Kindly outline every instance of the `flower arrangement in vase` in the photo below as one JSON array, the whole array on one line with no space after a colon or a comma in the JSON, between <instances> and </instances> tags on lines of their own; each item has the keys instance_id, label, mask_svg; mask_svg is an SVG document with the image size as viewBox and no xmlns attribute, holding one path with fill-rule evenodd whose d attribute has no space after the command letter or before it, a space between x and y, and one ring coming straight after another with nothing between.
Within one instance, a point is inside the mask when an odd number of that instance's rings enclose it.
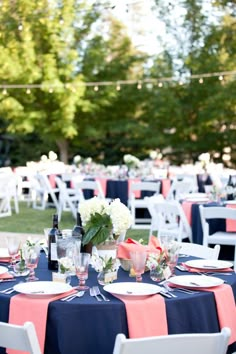
<instances>
[{"instance_id":1,"label":"flower arrangement in vase","mask_svg":"<svg viewBox=\"0 0 236 354\"><path fill-rule=\"evenodd\" d=\"M83 237L82 244L85 245L91 242L94 246L108 242L112 240L117 240L119 236L125 233L132 223L132 219L131 214L129 210L124 204L120 202L120 199L114 199L110 204L107 200L96 197L92 198L84 201L79 204L79 208L78 210L81 216L82 224L84 228L85 233Z\"/></svg>"},{"instance_id":2,"label":"flower arrangement in vase","mask_svg":"<svg viewBox=\"0 0 236 354\"><path fill-rule=\"evenodd\" d=\"M94 253L91 258L90 264L91 264L94 269L98 272L97 280L100 285L104 285L112 282L117 279L117 272L120 266L120 263L118 259L114 259L111 257L105 255L103 258L103 256L99 256L98 253Z\"/></svg>"}]
</instances>

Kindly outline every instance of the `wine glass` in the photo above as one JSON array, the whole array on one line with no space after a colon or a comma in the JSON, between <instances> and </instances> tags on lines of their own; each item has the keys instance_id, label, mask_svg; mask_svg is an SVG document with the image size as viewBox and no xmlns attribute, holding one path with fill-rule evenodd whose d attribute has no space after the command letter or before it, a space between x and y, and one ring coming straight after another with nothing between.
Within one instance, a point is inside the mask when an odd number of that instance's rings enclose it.
<instances>
[{"instance_id":1,"label":"wine glass","mask_svg":"<svg viewBox=\"0 0 236 354\"><path fill-rule=\"evenodd\" d=\"M26 245L23 249L23 254L25 261L26 267L30 270L29 275L26 279L26 281L35 281L39 280L35 275L35 267L36 269L38 264L40 253L40 249L39 245L38 245L32 244L34 245Z\"/></svg>"},{"instance_id":2,"label":"wine glass","mask_svg":"<svg viewBox=\"0 0 236 354\"><path fill-rule=\"evenodd\" d=\"M88 269L90 261L90 254L88 253L77 253L79 254L74 254L74 259L75 269L76 275L79 280L79 283L78 290L84 290L82 291L89 289L89 288L85 283L88 277Z\"/></svg>"},{"instance_id":3,"label":"wine glass","mask_svg":"<svg viewBox=\"0 0 236 354\"><path fill-rule=\"evenodd\" d=\"M137 283L142 281L142 275L140 274L143 274L145 270L146 261L146 257L147 257L146 251L142 251L141 250L137 251L134 251L130 252L130 257L132 262L132 266L135 273Z\"/></svg>"},{"instance_id":4,"label":"wine glass","mask_svg":"<svg viewBox=\"0 0 236 354\"><path fill-rule=\"evenodd\" d=\"M13 269L16 262L16 257L18 254L20 247L20 239L18 236L14 235L9 235L5 237L7 245L8 251L8 252L11 258L11 263L8 267Z\"/></svg>"}]
</instances>

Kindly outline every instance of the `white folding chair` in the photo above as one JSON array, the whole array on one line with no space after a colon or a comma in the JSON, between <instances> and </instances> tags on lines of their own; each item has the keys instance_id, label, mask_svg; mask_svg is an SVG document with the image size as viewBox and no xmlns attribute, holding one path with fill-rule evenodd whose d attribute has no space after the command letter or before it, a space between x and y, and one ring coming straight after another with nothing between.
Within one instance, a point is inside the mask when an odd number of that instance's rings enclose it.
<instances>
[{"instance_id":1,"label":"white folding chair","mask_svg":"<svg viewBox=\"0 0 236 354\"><path fill-rule=\"evenodd\" d=\"M156 231L158 236L162 235L167 236L172 236L179 242L186 238L192 241L192 231L185 214L181 205L177 200L170 201L166 200L162 202L157 201L153 198L154 199L150 198L148 207L150 214L152 218L151 223L149 234L150 238Z\"/></svg>"},{"instance_id":2,"label":"white folding chair","mask_svg":"<svg viewBox=\"0 0 236 354\"><path fill-rule=\"evenodd\" d=\"M149 337L143 338L127 339L124 334L117 334L113 354L146 354L144 353L153 354L193 354L226 354L231 331L228 327L224 327L219 333L210 333L178 334L162 336Z\"/></svg>"},{"instance_id":3,"label":"white folding chair","mask_svg":"<svg viewBox=\"0 0 236 354\"><path fill-rule=\"evenodd\" d=\"M210 232L208 220L213 219L225 219L236 220L236 209L231 208L222 206L215 207L213 206L205 207L207 206L200 205L199 207L201 222L203 233L203 245L207 246L211 244L230 245L235 247L234 254L234 270L236 270L236 232L218 231L212 234Z\"/></svg>"},{"instance_id":4,"label":"white folding chair","mask_svg":"<svg viewBox=\"0 0 236 354\"><path fill-rule=\"evenodd\" d=\"M152 196L157 196L158 194L163 201L163 197L160 193L160 185L161 185L160 181L152 182L146 181L142 181L140 182L135 182L131 183L129 193L128 206L131 212L132 218L133 218L133 222L131 227L134 229L148 229L150 225L151 220L150 216L145 218L138 217L137 212L138 210L143 209L148 209L148 201L151 196L142 197L142 192L145 196L145 193L152 193ZM139 198L136 197L137 193L139 192L140 196Z\"/></svg>"},{"instance_id":5,"label":"white folding chair","mask_svg":"<svg viewBox=\"0 0 236 354\"><path fill-rule=\"evenodd\" d=\"M197 244L193 243L183 242L179 242L180 249L179 253L182 254L197 257L205 259L217 260L219 257L220 249L220 245L215 245L213 248L202 245Z\"/></svg>"},{"instance_id":6,"label":"white folding chair","mask_svg":"<svg viewBox=\"0 0 236 354\"><path fill-rule=\"evenodd\" d=\"M96 194L98 198L106 199L102 189L100 182L96 180L92 181L93 180L82 180L82 181L77 178L73 178L72 180L74 185L74 187L77 191L77 193L80 193L84 200L86 199L85 196L84 192L85 190L89 190L93 192L93 194Z\"/></svg>"},{"instance_id":7,"label":"white folding chair","mask_svg":"<svg viewBox=\"0 0 236 354\"><path fill-rule=\"evenodd\" d=\"M79 193L78 194L76 189L68 188L67 187L66 182L62 181L62 179L58 177L55 177L55 181L59 190L59 199L57 212L58 214L58 218L59 222L61 220L61 216L63 211L71 211L74 218L76 219L77 215L78 205L81 200L83 200L83 195Z\"/></svg>"},{"instance_id":8,"label":"white folding chair","mask_svg":"<svg viewBox=\"0 0 236 354\"><path fill-rule=\"evenodd\" d=\"M31 354L42 354L39 344L37 336L33 322L26 322L22 325L17 325L0 322L0 347L4 348L17 350L27 352Z\"/></svg>"},{"instance_id":9,"label":"white folding chair","mask_svg":"<svg viewBox=\"0 0 236 354\"><path fill-rule=\"evenodd\" d=\"M47 175L42 173L38 173L35 177L37 180L37 186L35 183L35 188L34 193L35 191L35 196L33 202L33 208L36 209L42 210L46 209L47 206L52 206L56 208L57 210L59 207L59 203L56 194L60 190L57 188L52 188L49 179ZM51 201L49 201L49 196L51 199Z\"/></svg>"},{"instance_id":10,"label":"white folding chair","mask_svg":"<svg viewBox=\"0 0 236 354\"><path fill-rule=\"evenodd\" d=\"M192 180L179 180L175 179L172 183L169 191L166 197L167 200L176 200L178 201L184 198L187 194L195 192L196 190L195 186Z\"/></svg>"}]
</instances>

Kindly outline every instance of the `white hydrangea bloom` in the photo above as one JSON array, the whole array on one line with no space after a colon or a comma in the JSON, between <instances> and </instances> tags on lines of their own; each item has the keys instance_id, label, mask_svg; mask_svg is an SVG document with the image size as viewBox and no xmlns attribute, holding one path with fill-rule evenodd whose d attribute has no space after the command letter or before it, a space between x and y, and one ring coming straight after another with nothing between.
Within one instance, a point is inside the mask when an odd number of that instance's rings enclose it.
<instances>
[{"instance_id":1,"label":"white hydrangea bloom","mask_svg":"<svg viewBox=\"0 0 236 354\"><path fill-rule=\"evenodd\" d=\"M107 201L99 198L97 197L93 197L93 198L86 200L80 203L79 206L78 210L81 215L82 223L84 225L86 225L89 220L90 220L91 216L95 214L95 213L102 214L108 214L109 205Z\"/></svg>"},{"instance_id":2,"label":"white hydrangea bloom","mask_svg":"<svg viewBox=\"0 0 236 354\"><path fill-rule=\"evenodd\" d=\"M109 214L111 218L113 227L113 232L115 235L119 235L123 233L131 226L132 222L132 218L131 214L129 210L124 204L120 202L120 199L116 198L118 199L113 200L110 205L109 208Z\"/></svg>"}]
</instances>

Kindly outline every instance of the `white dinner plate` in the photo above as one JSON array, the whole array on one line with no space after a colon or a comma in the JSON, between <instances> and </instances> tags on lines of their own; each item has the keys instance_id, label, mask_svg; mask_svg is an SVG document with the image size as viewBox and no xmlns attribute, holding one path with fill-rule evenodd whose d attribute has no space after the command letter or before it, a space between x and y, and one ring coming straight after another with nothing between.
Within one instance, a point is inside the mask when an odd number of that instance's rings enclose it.
<instances>
[{"instance_id":1,"label":"white dinner plate","mask_svg":"<svg viewBox=\"0 0 236 354\"><path fill-rule=\"evenodd\" d=\"M230 268L234 265L230 262L221 260L213 260L199 259L197 260L190 260L185 262L185 264L189 267L199 269L203 269L215 271L213 270L223 270L229 268Z\"/></svg>"},{"instance_id":2,"label":"white dinner plate","mask_svg":"<svg viewBox=\"0 0 236 354\"><path fill-rule=\"evenodd\" d=\"M236 200L228 200L223 203L226 205L228 204L229 205L236 205Z\"/></svg>"},{"instance_id":3,"label":"white dinner plate","mask_svg":"<svg viewBox=\"0 0 236 354\"><path fill-rule=\"evenodd\" d=\"M152 295L159 293L162 289L161 287L153 284L145 283L122 282L121 282L117 283L115 283L109 284L104 286L104 290L114 295L119 295L123 297L141 299L146 297Z\"/></svg>"},{"instance_id":4,"label":"white dinner plate","mask_svg":"<svg viewBox=\"0 0 236 354\"><path fill-rule=\"evenodd\" d=\"M200 275L183 275L181 276L175 276L168 279L168 282L178 287L195 288L193 289L200 288L209 288L218 286L223 284L224 282L222 279L215 277Z\"/></svg>"},{"instance_id":5,"label":"white dinner plate","mask_svg":"<svg viewBox=\"0 0 236 354\"><path fill-rule=\"evenodd\" d=\"M0 258L8 258L9 257L10 259L10 256L7 248L0 248Z\"/></svg>"},{"instance_id":6,"label":"white dinner plate","mask_svg":"<svg viewBox=\"0 0 236 354\"><path fill-rule=\"evenodd\" d=\"M195 198L197 199L208 198L206 193L190 193L186 195L185 194L185 199L191 199Z\"/></svg>"},{"instance_id":7,"label":"white dinner plate","mask_svg":"<svg viewBox=\"0 0 236 354\"><path fill-rule=\"evenodd\" d=\"M71 290L73 288L68 284L50 281L35 281L37 282L32 282L20 283L14 286L14 290L20 293L33 297L43 297L53 295L57 295L65 293Z\"/></svg>"},{"instance_id":8,"label":"white dinner plate","mask_svg":"<svg viewBox=\"0 0 236 354\"><path fill-rule=\"evenodd\" d=\"M8 268L3 266L0 266L0 275L8 272Z\"/></svg>"}]
</instances>

